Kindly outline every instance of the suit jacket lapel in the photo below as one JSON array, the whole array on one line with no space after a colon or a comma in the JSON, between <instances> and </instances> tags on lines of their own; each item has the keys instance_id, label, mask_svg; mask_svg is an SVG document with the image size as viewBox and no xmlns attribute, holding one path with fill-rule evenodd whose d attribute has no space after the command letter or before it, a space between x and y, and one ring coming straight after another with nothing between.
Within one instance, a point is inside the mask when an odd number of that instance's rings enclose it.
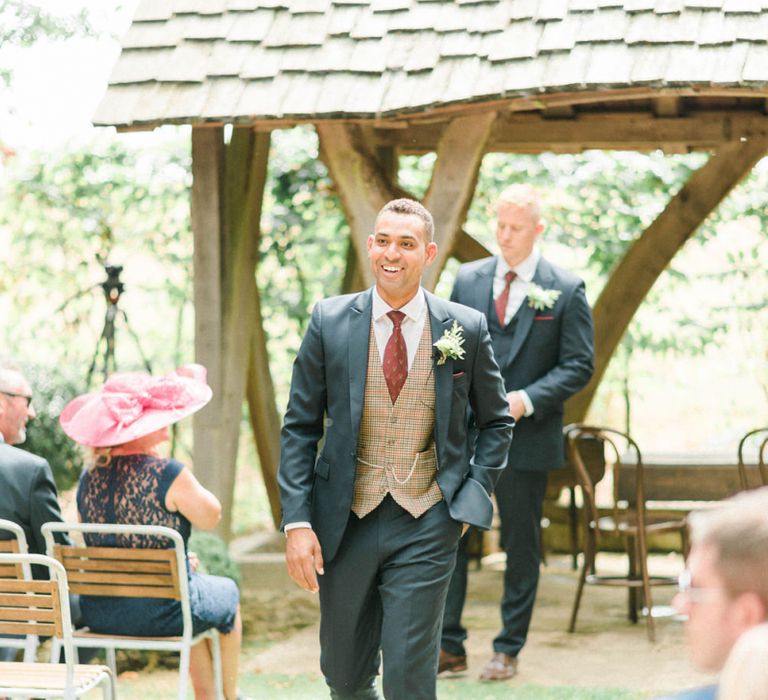
<instances>
[{"instance_id":1,"label":"suit jacket lapel","mask_svg":"<svg viewBox=\"0 0 768 700\"><path fill-rule=\"evenodd\" d=\"M352 435L358 434L362 413L367 372L368 358L368 348L371 329L372 303L372 290L360 293L351 308L349 313L348 352L350 412L352 426Z\"/></svg>"},{"instance_id":2,"label":"suit jacket lapel","mask_svg":"<svg viewBox=\"0 0 768 700\"><path fill-rule=\"evenodd\" d=\"M534 318L536 314L536 310L530 306L527 297L523 301L522 305L518 313L517 323L508 355L506 359L505 365L510 365L520 350L532 327ZM542 257L538 264L532 280L533 283L546 288L551 280L549 273L548 264Z\"/></svg>"},{"instance_id":3,"label":"suit jacket lapel","mask_svg":"<svg viewBox=\"0 0 768 700\"><path fill-rule=\"evenodd\" d=\"M447 433L450 417L453 382L453 360L449 357L443 365L438 365L435 359L432 364L435 372L435 441L438 450L447 443ZM451 328L454 320L448 313L440 299L425 291L427 301L432 339L432 343L436 342L444 333Z\"/></svg>"},{"instance_id":4,"label":"suit jacket lapel","mask_svg":"<svg viewBox=\"0 0 768 700\"><path fill-rule=\"evenodd\" d=\"M474 300L473 307L482 313L487 313L490 307L489 300L493 298L493 282L497 261L497 257L492 257L476 271L476 282L473 288Z\"/></svg>"}]
</instances>

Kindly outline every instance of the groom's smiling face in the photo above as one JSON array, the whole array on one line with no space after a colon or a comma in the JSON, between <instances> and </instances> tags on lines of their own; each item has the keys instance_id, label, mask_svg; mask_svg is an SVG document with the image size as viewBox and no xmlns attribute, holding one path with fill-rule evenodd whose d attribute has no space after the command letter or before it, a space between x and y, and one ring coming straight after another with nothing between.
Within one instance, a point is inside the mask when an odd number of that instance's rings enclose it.
<instances>
[{"instance_id":1,"label":"groom's smiling face","mask_svg":"<svg viewBox=\"0 0 768 700\"><path fill-rule=\"evenodd\" d=\"M408 302L418 292L424 268L436 258L437 246L433 241L428 242L424 224L421 218L412 214L403 214L386 211L377 218L373 234L368 239L368 256L379 294L393 308L399 308Z\"/></svg>"}]
</instances>

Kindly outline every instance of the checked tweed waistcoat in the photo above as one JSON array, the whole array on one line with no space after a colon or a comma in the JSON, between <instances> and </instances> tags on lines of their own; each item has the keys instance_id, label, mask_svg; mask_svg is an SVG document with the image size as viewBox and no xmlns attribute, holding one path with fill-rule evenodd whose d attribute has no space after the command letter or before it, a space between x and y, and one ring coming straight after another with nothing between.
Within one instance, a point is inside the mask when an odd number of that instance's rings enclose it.
<instances>
[{"instance_id":1,"label":"checked tweed waistcoat","mask_svg":"<svg viewBox=\"0 0 768 700\"><path fill-rule=\"evenodd\" d=\"M369 352L364 401L358 440L358 459L352 509L361 519L376 508L389 492L397 503L416 518L442 499L442 494L436 481L437 464L433 438L435 407L435 393L430 322L427 317L417 351L405 383L395 403L392 403L384 376L380 357L372 327L369 339Z\"/></svg>"}]
</instances>

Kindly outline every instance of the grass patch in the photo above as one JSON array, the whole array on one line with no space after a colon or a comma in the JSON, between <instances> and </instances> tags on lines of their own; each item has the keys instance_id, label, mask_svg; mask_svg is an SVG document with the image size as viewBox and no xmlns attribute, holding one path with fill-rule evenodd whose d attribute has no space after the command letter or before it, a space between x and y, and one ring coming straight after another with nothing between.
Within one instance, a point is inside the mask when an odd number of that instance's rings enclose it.
<instances>
[{"instance_id":1,"label":"grass patch","mask_svg":"<svg viewBox=\"0 0 768 700\"><path fill-rule=\"evenodd\" d=\"M559 686L546 686L527 684L517 684L513 681L493 684L461 679L442 679L438 681L437 696L441 700L640 700L647 697L644 693L617 688L582 688ZM240 676L240 689L242 693L258 700L324 700L329 697L327 687L322 678L312 674L291 675L267 673L255 673L244 670ZM165 700L175 696L178 675L172 671L157 670L150 672L131 672L121 675L118 680L118 692L121 700ZM190 690L188 697L193 698Z\"/></svg>"},{"instance_id":2,"label":"grass patch","mask_svg":"<svg viewBox=\"0 0 768 700\"><path fill-rule=\"evenodd\" d=\"M647 696L638 692L614 688L579 688L558 686L518 685L513 682L493 684L467 680L439 680L437 692L439 700L619 700L639 700ZM242 674L241 679L241 690L252 697L261 699L298 700L321 700L328 697L328 690L323 680L305 675L290 676L277 674Z\"/></svg>"}]
</instances>

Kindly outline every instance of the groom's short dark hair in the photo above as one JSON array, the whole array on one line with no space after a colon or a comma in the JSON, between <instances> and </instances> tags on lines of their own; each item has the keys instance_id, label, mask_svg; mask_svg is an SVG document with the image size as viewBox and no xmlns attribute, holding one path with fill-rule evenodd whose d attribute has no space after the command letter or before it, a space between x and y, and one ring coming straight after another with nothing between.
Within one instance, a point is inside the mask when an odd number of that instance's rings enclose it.
<instances>
[{"instance_id":1,"label":"groom's short dark hair","mask_svg":"<svg viewBox=\"0 0 768 700\"><path fill-rule=\"evenodd\" d=\"M389 212L404 215L413 215L419 217L423 222L426 235L426 242L430 242L434 240L434 222L431 213L418 201L406 198L399 198L390 201L381 209L377 216L377 220L384 212Z\"/></svg>"}]
</instances>

